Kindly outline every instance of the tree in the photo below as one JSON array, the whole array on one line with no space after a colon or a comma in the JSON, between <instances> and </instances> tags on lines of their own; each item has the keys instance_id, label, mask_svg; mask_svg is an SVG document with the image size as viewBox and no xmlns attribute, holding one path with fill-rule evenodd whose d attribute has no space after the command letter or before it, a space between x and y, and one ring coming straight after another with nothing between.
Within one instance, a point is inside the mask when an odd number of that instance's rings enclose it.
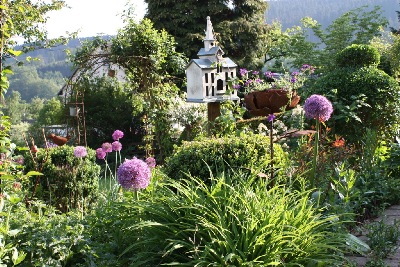
<instances>
[{"instance_id":1,"label":"tree","mask_svg":"<svg viewBox=\"0 0 400 267\"><path fill-rule=\"evenodd\" d=\"M234 0L230 1L222 0L186 0L182 1L168 0L144 0L148 5L146 17L153 21L155 29L164 29L176 39L177 43L177 50L184 53L188 58L197 58L197 52L203 46L202 41L206 24L206 17L210 16L221 46L226 54L241 66L252 69L258 68L263 64L262 59L268 38L269 26L265 24L264 14L267 8L267 3L263 0Z\"/></svg>"},{"instance_id":2,"label":"tree","mask_svg":"<svg viewBox=\"0 0 400 267\"><path fill-rule=\"evenodd\" d=\"M10 96L5 99L6 105L5 109L4 110L4 115L9 116L12 124L17 124L21 122L24 118L26 116L27 106L25 102L21 100L21 95L18 91L14 91Z\"/></svg>"},{"instance_id":3,"label":"tree","mask_svg":"<svg viewBox=\"0 0 400 267\"><path fill-rule=\"evenodd\" d=\"M65 119L65 115L64 108L60 100L56 98L52 98L45 103L43 107L40 111L36 122L40 127L64 123Z\"/></svg>"},{"instance_id":4,"label":"tree","mask_svg":"<svg viewBox=\"0 0 400 267\"><path fill-rule=\"evenodd\" d=\"M37 119L38 116L40 111L43 107L44 105L44 99L42 99L38 97L34 97L31 101L28 108L29 111L28 115L28 119Z\"/></svg>"}]
</instances>

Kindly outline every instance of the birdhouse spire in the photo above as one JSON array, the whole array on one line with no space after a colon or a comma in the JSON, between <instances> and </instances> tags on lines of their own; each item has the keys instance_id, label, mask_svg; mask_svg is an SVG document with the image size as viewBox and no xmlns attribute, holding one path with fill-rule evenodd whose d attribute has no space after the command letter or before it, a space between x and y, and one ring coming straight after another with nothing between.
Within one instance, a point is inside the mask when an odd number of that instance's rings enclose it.
<instances>
[{"instance_id":1,"label":"birdhouse spire","mask_svg":"<svg viewBox=\"0 0 400 267\"><path fill-rule=\"evenodd\" d=\"M206 33L205 39L202 41L204 41L204 45L205 51L207 51L208 52L211 48L216 46L216 42L217 40L215 39L213 27L209 16L207 16L207 24L205 33Z\"/></svg>"}]
</instances>

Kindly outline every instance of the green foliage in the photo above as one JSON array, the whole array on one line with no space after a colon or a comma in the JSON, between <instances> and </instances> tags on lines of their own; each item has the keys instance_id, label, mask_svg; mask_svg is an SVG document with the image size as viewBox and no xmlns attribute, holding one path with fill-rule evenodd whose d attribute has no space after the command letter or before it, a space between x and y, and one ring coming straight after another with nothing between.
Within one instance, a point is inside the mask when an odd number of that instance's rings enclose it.
<instances>
[{"instance_id":1,"label":"green foliage","mask_svg":"<svg viewBox=\"0 0 400 267\"><path fill-rule=\"evenodd\" d=\"M211 174L215 176L222 172L226 172L242 170L255 174L262 172L267 173L270 167L270 142L268 137L249 133L245 134L243 133L238 136L227 136L219 138L210 138L204 137L198 140L190 142L184 142L181 146L177 147L172 155L166 159L165 172L168 176L178 180L185 178L189 174L193 176L207 181ZM283 167L286 161L286 156L279 144L274 144L274 167L279 170Z\"/></svg>"},{"instance_id":2,"label":"green foliage","mask_svg":"<svg viewBox=\"0 0 400 267\"><path fill-rule=\"evenodd\" d=\"M143 132L141 129L141 123L138 116L133 117L132 95L128 89L115 79L105 78L99 78L92 80L82 80L77 88L82 91L85 96L84 100L85 104L85 111L86 115L85 119L87 135L87 142L89 147L100 147L102 143L109 141L113 132L118 129L125 133L123 144L127 148L132 142L136 142L141 139Z\"/></svg>"},{"instance_id":3,"label":"green foliage","mask_svg":"<svg viewBox=\"0 0 400 267\"><path fill-rule=\"evenodd\" d=\"M21 122L24 118L26 113L27 107L25 101L21 101L21 94L18 92L13 92L7 97L6 98L6 103L4 111L4 114L10 117L12 125L13 124L17 124Z\"/></svg>"},{"instance_id":4,"label":"green foliage","mask_svg":"<svg viewBox=\"0 0 400 267\"><path fill-rule=\"evenodd\" d=\"M13 224L18 230L18 234L12 238L13 243L17 244L26 254L25 259L17 266L24 267L49 266L89 266L85 255L93 253L88 245L88 241L85 235L86 228L83 220L79 217L77 213L62 214L58 214L53 210L39 202L32 205L33 211L25 211L21 208L18 214L20 216L27 216L22 218L13 217Z\"/></svg>"},{"instance_id":5,"label":"green foliage","mask_svg":"<svg viewBox=\"0 0 400 267\"><path fill-rule=\"evenodd\" d=\"M378 130L382 137L389 139L395 135L399 121L400 104L398 100L400 96L400 88L396 80L383 71L372 66L359 68L339 68L328 73L316 80L310 92L326 95L331 99L334 105L334 113L329 125L333 125L334 133L345 137L345 139L351 142L359 142L358 136L364 135L367 128ZM330 97L331 92L335 92L334 96ZM340 109L340 107L345 107L345 109ZM348 117L349 113L352 117Z\"/></svg>"},{"instance_id":6,"label":"green foliage","mask_svg":"<svg viewBox=\"0 0 400 267\"><path fill-rule=\"evenodd\" d=\"M64 108L60 100L61 99L53 98L45 102L43 107L39 112L38 118L37 119L37 123L42 126L46 126L63 123L65 120L65 115Z\"/></svg>"},{"instance_id":7,"label":"green foliage","mask_svg":"<svg viewBox=\"0 0 400 267\"><path fill-rule=\"evenodd\" d=\"M267 191L264 179L245 177L237 173L230 176L221 176L211 181L209 185L193 177L179 181L166 179L160 184L150 198L142 198L138 201L130 201L124 205L137 212L125 218L125 236L132 240L130 245L120 253L120 258L142 266L170 265L191 266L337 266L343 261L342 254L347 247L346 242L349 236L340 231L332 231L333 228L341 226L337 216L321 216L309 200L309 191L292 191L290 186L276 186Z\"/></svg>"},{"instance_id":8,"label":"green foliage","mask_svg":"<svg viewBox=\"0 0 400 267\"><path fill-rule=\"evenodd\" d=\"M73 209L85 210L97 199L98 195L99 184L98 180L100 173L100 166L95 163L95 151L87 147L88 155L84 158L76 158L74 155L74 147L63 145L65 146L47 149L39 149L37 155L25 155L25 166L27 170L36 170L41 172L44 176L39 176L31 181L30 186L33 193L31 197L36 197L45 201L49 204L63 211L67 211Z\"/></svg>"},{"instance_id":9,"label":"green foliage","mask_svg":"<svg viewBox=\"0 0 400 267\"><path fill-rule=\"evenodd\" d=\"M380 62L380 55L377 49L369 45L361 45L353 44L340 51L336 57L336 62L339 67L359 67L378 66Z\"/></svg>"},{"instance_id":10,"label":"green foliage","mask_svg":"<svg viewBox=\"0 0 400 267\"><path fill-rule=\"evenodd\" d=\"M43 106L39 111L36 121L30 124L29 129L29 133L31 137L35 139L37 145L42 144L44 148L45 141L43 134L43 127L54 125L58 125L65 124L66 120L66 113L65 108L60 99L54 98L50 98L52 99L46 101Z\"/></svg>"}]
</instances>

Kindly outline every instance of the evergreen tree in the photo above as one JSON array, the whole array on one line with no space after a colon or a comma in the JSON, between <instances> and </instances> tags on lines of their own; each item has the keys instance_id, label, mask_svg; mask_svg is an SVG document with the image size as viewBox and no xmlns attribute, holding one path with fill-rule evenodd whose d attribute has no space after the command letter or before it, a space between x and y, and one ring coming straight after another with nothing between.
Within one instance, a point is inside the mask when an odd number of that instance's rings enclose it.
<instances>
[{"instance_id":1,"label":"evergreen tree","mask_svg":"<svg viewBox=\"0 0 400 267\"><path fill-rule=\"evenodd\" d=\"M220 40L220 45L224 50L225 54L231 58L241 66L252 68L260 67L267 40L268 27L265 23L264 14L267 8L267 3L263 0L234 0L230 1L222 0L186 0L182 1L168 0L144 0L148 5L148 12L145 16L152 20L156 29L164 29L170 34L174 36L177 43L177 50L184 53L190 58L197 58L197 53L202 46L203 48L204 31L206 27L206 17L210 16L218 40Z\"/></svg>"}]
</instances>

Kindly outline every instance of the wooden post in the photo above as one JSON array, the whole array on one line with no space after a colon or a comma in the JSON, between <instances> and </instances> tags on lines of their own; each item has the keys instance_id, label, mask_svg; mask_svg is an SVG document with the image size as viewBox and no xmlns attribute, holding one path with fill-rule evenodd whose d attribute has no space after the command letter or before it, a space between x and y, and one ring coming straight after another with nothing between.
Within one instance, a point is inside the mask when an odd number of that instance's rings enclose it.
<instances>
[{"instance_id":1,"label":"wooden post","mask_svg":"<svg viewBox=\"0 0 400 267\"><path fill-rule=\"evenodd\" d=\"M220 117L220 102L212 102L208 103L208 120L209 122L213 122L219 115Z\"/></svg>"},{"instance_id":2,"label":"wooden post","mask_svg":"<svg viewBox=\"0 0 400 267\"><path fill-rule=\"evenodd\" d=\"M212 134L211 133L212 122L214 122L217 117L220 116L220 102L211 102L207 104L208 112L208 128L207 126L208 135Z\"/></svg>"}]
</instances>

